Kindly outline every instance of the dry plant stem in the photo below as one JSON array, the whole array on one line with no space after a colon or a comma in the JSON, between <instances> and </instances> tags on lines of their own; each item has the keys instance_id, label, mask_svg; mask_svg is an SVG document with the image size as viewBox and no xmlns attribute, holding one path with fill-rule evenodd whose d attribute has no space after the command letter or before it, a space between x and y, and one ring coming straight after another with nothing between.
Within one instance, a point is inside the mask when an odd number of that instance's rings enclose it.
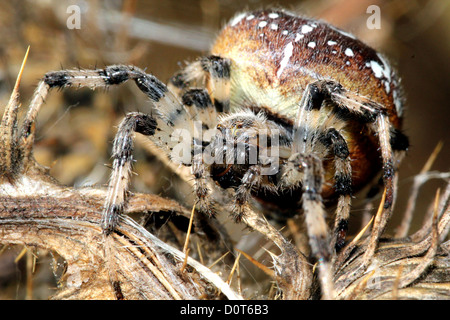
<instances>
[{"instance_id":1,"label":"dry plant stem","mask_svg":"<svg viewBox=\"0 0 450 320\"><path fill-rule=\"evenodd\" d=\"M189 221L189 225L188 230L186 236L185 245L184 243L183 252L185 252L187 256L188 253L187 252L189 242L189 238L191 233L193 223L195 210L195 204L193 207Z\"/></svg>"},{"instance_id":2,"label":"dry plant stem","mask_svg":"<svg viewBox=\"0 0 450 320\"><path fill-rule=\"evenodd\" d=\"M440 242L444 241L445 238L449 231L450 223L449 224L450 214L450 181L448 181L444 194L441 197L441 201L439 205L438 210L439 226L438 224L440 238ZM415 242L421 241L427 237L432 226L432 216L434 213L434 206L429 212L429 214L425 217L423 225L416 233L410 236L411 240Z\"/></svg>"},{"instance_id":3,"label":"dry plant stem","mask_svg":"<svg viewBox=\"0 0 450 320\"><path fill-rule=\"evenodd\" d=\"M18 92L20 83L29 52L29 47L28 47L19 72L16 82L5 110L0 125L0 142L3 147L0 150L0 171L1 177L11 178L14 173L13 169L16 165L14 162L18 160L19 156L17 148L17 134L16 129L17 115L19 107L19 92Z\"/></svg>"},{"instance_id":4,"label":"dry plant stem","mask_svg":"<svg viewBox=\"0 0 450 320\"><path fill-rule=\"evenodd\" d=\"M392 294L392 298L393 300L397 300L398 298L398 293L399 285L404 266L402 265L399 266L397 276L396 278L393 287Z\"/></svg>"},{"instance_id":5,"label":"dry plant stem","mask_svg":"<svg viewBox=\"0 0 450 320\"><path fill-rule=\"evenodd\" d=\"M383 192L379 207L375 216L375 218L373 216L367 224L351 242L345 247L335 259L334 264L335 270L339 270L342 267L349 257L354 249L359 245L361 245L359 242L360 239L367 230L374 220L382 214L383 209L383 205L385 198L386 192ZM358 274L352 275L356 278L363 272L365 267L363 265L360 269ZM367 242L367 238L363 241Z\"/></svg>"},{"instance_id":6,"label":"dry plant stem","mask_svg":"<svg viewBox=\"0 0 450 320\"><path fill-rule=\"evenodd\" d=\"M60 198L40 196L34 198L26 197L4 197L0 199L2 206L0 213L0 229L3 244L19 244L39 247L57 252L66 260L68 268L64 278L67 284L54 298L97 299L111 299L118 298L118 287L124 299L196 299L203 295L208 286L213 285L230 299L241 299L226 283L208 269L189 257L187 263L192 272L182 274L178 272L185 256L182 252L166 244L152 235L128 217L123 217L117 233L105 238L99 226L101 216L102 202L105 192L93 189L91 195L86 189L82 195L71 190L59 190ZM154 200L157 198L139 194L130 199L141 198L137 202Z\"/></svg>"},{"instance_id":7,"label":"dry plant stem","mask_svg":"<svg viewBox=\"0 0 450 320\"><path fill-rule=\"evenodd\" d=\"M449 181L446 189L446 193L444 197L444 201L441 204L440 209L439 207L439 212L443 212L441 216L443 216L440 220L439 227L439 231L440 237L439 241L442 242L445 240L450 231L450 209L449 211L450 203L450 183Z\"/></svg>"},{"instance_id":8,"label":"dry plant stem","mask_svg":"<svg viewBox=\"0 0 450 320\"><path fill-rule=\"evenodd\" d=\"M433 177L429 174L431 173L427 174L436 158L442 148L443 144L441 141L435 148L422 169L419 174L414 177L414 182L411 191L407 206L405 211L404 216L399 226L396 231L395 237L400 238L406 237L408 233L411 223L414 209L420 187L429 179Z\"/></svg>"},{"instance_id":9,"label":"dry plant stem","mask_svg":"<svg viewBox=\"0 0 450 320\"><path fill-rule=\"evenodd\" d=\"M373 213L374 207L372 201L369 201L364 207L363 211L361 215L361 229L365 227L373 218L372 211Z\"/></svg>"},{"instance_id":10,"label":"dry plant stem","mask_svg":"<svg viewBox=\"0 0 450 320\"><path fill-rule=\"evenodd\" d=\"M236 249L239 253L243 255L253 264L265 273L271 277L275 277L275 272L271 269L262 264L255 259L254 258L243 251Z\"/></svg>"},{"instance_id":11,"label":"dry plant stem","mask_svg":"<svg viewBox=\"0 0 450 320\"><path fill-rule=\"evenodd\" d=\"M301 300L308 299L311 294L310 290L312 285L312 279L313 279L311 267L306 258L271 225L261 215L256 213L248 207L242 220L251 228L259 232L276 244L281 251L280 255L271 254L274 261L274 268L278 285L283 292L283 298L287 300Z\"/></svg>"},{"instance_id":12,"label":"dry plant stem","mask_svg":"<svg viewBox=\"0 0 450 320\"><path fill-rule=\"evenodd\" d=\"M437 197L434 207L434 215L429 217L432 221L426 221L422 229L410 237L402 239L384 239L380 242L368 268L365 267L365 253L367 246L367 238L352 244L352 254L346 256L344 261L340 261L336 268L335 283L337 291L337 297L341 299L392 299L394 292L397 299L450 299L450 263L449 248L450 242L441 244L439 239L443 239L447 236L450 217L450 211L448 207L448 192L450 185L444 195L437 206Z\"/></svg>"},{"instance_id":13,"label":"dry plant stem","mask_svg":"<svg viewBox=\"0 0 450 320\"><path fill-rule=\"evenodd\" d=\"M362 293L367 288L367 284L370 279L372 278L376 271L377 270L373 270L362 278L362 279L359 283L351 292L346 299L349 300L353 300L357 299L358 295Z\"/></svg>"},{"instance_id":14,"label":"dry plant stem","mask_svg":"<svg viewBox=\"0 0 450 320\"><path fill-rule=\"evenodd\" d=\"M27 282L26 287L26 295L25 299L28 300L32 300L33 298L33 277L34 261L34 257L32 252L28 250L27 249L26 258L26 267L27 271L26 276L27 277L26 282Z\"/></svg>"},{"instance_id":15,"label":"dry plant stem","mask_svg":"<svg viewBox=\"0 0 450 320\"><path fill-rule=\"evenodd\" d=\"M429 266L433 261L436 254L439 242L438 217L438 209L437 209L439 197L439 189L436 196L435 207L434 213L432 221L432 229L430 235L430 245L427 252L422 261L413 271L409 273L404 277L399 280L398 288L404 288L418 278Z\"/></svg>"},{"instance_id":16,"label":"dry plant stem","mask_svg":"<svg viewBox=\"0 0 450 320\"><path fill-rule=\"evenodd\" d=\"M369 266L372 258L375 253L378 243L380 239L383 234L387 224L391 217L394 204L394 203L388 208L384 208L378 212L374 220L369 243L365 254L364 263L362 270ZM394 189L398 188L397 187L398 173L395 173L393 180ZM380 205L384 203L384 199L388 196L387 193L389 191L387 187L385 187L384 195L382 201ZM394 200L391 201L394 202Z\"/></svg>"},{"instance_id":17,"label":"dry plant stem","mask_svg":"<svg viewBox=\"0 0 450 320\"><path fill-rule=\"evenodd\" d=\"M227 284L231 284L232 278L239 264L239 260L240 260L241 253L238 253L237 257L236 258L232 268L227 279Z\"/></svg>"}]
</instances>

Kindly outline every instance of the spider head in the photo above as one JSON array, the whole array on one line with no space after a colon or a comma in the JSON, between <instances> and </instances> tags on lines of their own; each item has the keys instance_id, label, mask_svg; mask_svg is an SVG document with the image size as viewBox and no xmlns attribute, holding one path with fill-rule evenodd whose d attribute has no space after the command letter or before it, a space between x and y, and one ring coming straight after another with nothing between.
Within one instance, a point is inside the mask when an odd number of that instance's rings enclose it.
<instances>
[{"instance_id":1,"label":"spider head","mask_svg":"<svg viewBox=\"0 0 450 320\"><path fill-rule=\"evenodd\" d=\"M243 175L250 167L255 166L259 167L263 175L270 175L276 173L278 169L279 148L278 143L280 134L278 126L271 121L267 120L263 113L256 114L250 111L245 111L228 115L220 119L217 129L216 134L212 139L209 148L210 153L214 158L211 168L212 177L222 186L234 186L238 185Z\"/></svg>"}]
</instances>

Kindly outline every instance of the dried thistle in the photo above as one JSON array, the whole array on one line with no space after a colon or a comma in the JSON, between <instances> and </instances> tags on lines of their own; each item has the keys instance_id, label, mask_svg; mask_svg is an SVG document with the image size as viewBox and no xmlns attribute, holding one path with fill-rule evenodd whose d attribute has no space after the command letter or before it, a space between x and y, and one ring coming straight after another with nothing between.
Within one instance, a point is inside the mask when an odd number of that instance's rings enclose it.
<instances>
[{"instance_id":1,"label":"dried thistle","mask_svg":"<svg viewBox=\"0 0 450 320\"><path fill-rule=\"evenodd\" d=\"M336 270L335 283L338 290L338 298L343 299L450 299L450 258L449 253L450 241L442 243L448 234L450 215L449 203L450 199L450 184L448 184L444 194L439 201L439 192L436 198L434 207L420 230L410 236L401 238L385 238L380 240L376 253L367 269L361 269L364 253L367 247L366 239L350 244L336 262L335 266Z\"/></svg>"}]
</instances>

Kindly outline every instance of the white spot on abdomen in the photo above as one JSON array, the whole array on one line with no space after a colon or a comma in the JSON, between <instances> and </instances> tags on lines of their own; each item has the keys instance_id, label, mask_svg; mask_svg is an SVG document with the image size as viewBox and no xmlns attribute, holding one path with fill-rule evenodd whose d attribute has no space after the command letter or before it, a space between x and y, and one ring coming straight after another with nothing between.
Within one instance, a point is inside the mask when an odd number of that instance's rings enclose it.
<instances>
[{"instance_id":1,"label":"white spot on abdomen","mask_svg":"<svg viewBox=\"0 0 450 320\"><path fill-rule=\"evenodd\" d=\"M370 66L375 76L375 77L380 78L383 76L383 68L375 61L370 61Z\"/></svg>"},{"instance_id":2,"label":"white spot on abdomen","mask_svg":"<svg viewBox=\"0 0 450 320\"><path fill-rule=\"evenodd\" d=\"M403 105L402 100L399 94L397 89L395 88L393 91L393 97L394 103L398 116L400 116L400 118L403 114Z\"/></svg>"},{"instance_id":3,"label":"white spot on abdomen","mask_svg":"<svg viewBox=\"0 0 450 320\"><path fill-rule=\"evenodd\" d=\"M292 42L291 42L287 44L284 50L284 53L283 58L280 63L280 66L277 72L278 79L287 65L291 56L292 56L293 50L293 46Z\"/></svg>"},{"instance_id":4,"label":"white spot on abdomen","mask_svg":"<svg viewBox=\"0 0 450 320\"><path fill-rule=\"evenodd\" d=\"M384 66L383 70L383 74L386 79L390 82L391 80L391 72L389 64L384 58L384 57L379 54L377 54L378 57L381 61Z\"/></svg>"},{"instance_id":5,"label":"white spot on abdomen","mask_svg":"<svg viewBox=\"0 0 450 320\"><path fill-rule=\"evenodd\" d=\"M267 24L267 22L265 21L261 21L258 25L259 28L262 28L266 26Z\"/></svg>"},{"instance_id":6,"label":"white spot on abdomen","mask_svg":"<svg viewBox=\"0 0 450 320\"><path fill-rule=\"evenodd\" d=\"M354 54L352 50L353 49L348 48L344 51L345 55L346 55L350 57L354 56Z\"/></svg>"},{"instance_id":7,"label":"white spot on abdomen","mask_svg":"<svg viewBox=\"0 0 450 320\"><path fill-rule=\"evenodd\" d=\"M386 94L387 92L389 95L390 91L390 82L388 81L383 81L385 82L381 81L384 83L385 87Z\"/></svg>"},{"instance_id":8,"label":"white spot on abdomen","mask_svg":"<svg viewBox=\"0 0 450 320\"><path fill-rule=\"evenodd\" d=\"M314 42L309 42L307 46L311 48L315 48L316 47L316 43Z\"/></svg>"},{"instance_id":9,"label":"white spot on abdomen","mask_svg":"<svg viewBox=\"0 0 450 320\"><path fill-rule=\"evenodd\" d=\"M376 61L373 61L373 60L369 62L371 68L376 78L382 78L384 77L387 81L387 84L390 85L391 79L391 71L390 67L388 63L382 56L378 55L379 58L381 62L381 64Z\"/></svg>"},{"instance_id":10,"label":"white spot on abdomen","mask_svg":"<svg viewBox=\"0 0 450 320\"><path fill-rule=\"evenodd\" d=\"M296 39L295 37L294 42L296 42L303 38L305 36L302 34L297 33L296 35Z\"/></svg>"},{"instance_id":11,"label":"white spot on abdomen","mask_svg":"<svg viewBox=\"0 0 450 320\"><path fill-rule=\"evenodd\" d=\"M314 29L311 26L307 25L303 25L301 28L301 33L303 33L303 34L311 32Z\"/></svg>"}]
</instances>

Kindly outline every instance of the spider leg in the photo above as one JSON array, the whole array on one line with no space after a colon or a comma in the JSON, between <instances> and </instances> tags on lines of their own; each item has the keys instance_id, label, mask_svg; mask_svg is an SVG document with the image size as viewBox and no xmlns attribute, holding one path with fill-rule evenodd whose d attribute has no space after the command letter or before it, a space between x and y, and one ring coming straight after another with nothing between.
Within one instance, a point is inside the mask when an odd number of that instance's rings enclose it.
<instances>
[{"instance_id":1,"label":"spider leg","mask_svg":"<svg viewBox=\"0 0 450 320\"><path fill-rule=\"evenodd\" d=\"M214 105L219 112L228 112L229 108L230 84L230 62L228 59L222 58L218 56L207 56L209 57L204 57L201 61L202 68L209 74L209 78L207 82L208 86L207 86L210 92L214 102Z\"/></svg>"},{"instance_id":2,"label":"spider leg","mask_svg":"<svg viewBox=\"0 0 450 320\"><path fill-rule=\"evenodd\" d=\"M110 196L106 201L105 217L106 221L102 226L109 232L114 229L115 221L122 211L129 174L125 173L130 171L132 159L131 155L133 131L145 134L167 153L171 155L172 161L191 166L191 171L195 179L194 187L197 200L197 210L210 217L215 215L214 207L210 199L210 190L208 184L208 173L207 166L203 161L203 131L215 126L215 110L206 90L192 89L182 95L183 107L178 107L179 112L175 112L184 120L180 123L178 117L172 117L173 121L168 121L167 117L162 116L158 112L158 117L152 120L154 124L154 130L148 134L141 132L140 127L133 127L133 121L136 121L134 113L123 120L115 140L113 158L125 159L126 169L120 169L121 165L116 165L115 159L110 185ZM184 142L180 145L177 139L167 139L179 128ZM178 146L184 146L183 154L179 155L175 152ZM160 106L165 110L171 106ZM139 117L146 116L139 113ZM124 152L127 156L121 156Z\"/></svg>"},{"instance_id":3,"label":"spider leg","mask_svg":"<svg viewBox=\"0 0 450 320\"><path fill-rule=\"evenodd\" d=\"M212 100L217 112L229 112L230 80L230 60L213 55L210 55L190 64L184 69L171 78L169 82L169 87L175 92L181 92L182 90L195 84L199 84L202 86L206 86L211 95Z\"/></svg>"},{"instance_id":4,"label":"spider leg","mask_svg":"<svg viewBox=\"0 0 450 320\"><path fill-rule=\"evenodd\" d=\"M334 189L339 196L336 216L332 242L332 246L339 252L345 244L345 238L348 228L348 222L350 214L352 186L352 170L349 157L349 152L347 144L345 140L339 132L335 128L330 128L321 140L325 146L330 147L335 158L335 173L334 178L335 182Z\"/></svg>"},{"instance_id":5,"label":"spider leg","mask_svg":"<svg viewBox=\"0 0 450 320\"><path fill-rule=\"evenodd\" d=\"M212 202L210 198L211 192L208 182L207 178L209 174L207 167L203 162L201 154L196 154L198 155L194 155L193 160L191 171L194 177L194 190L196 198L196 209L200 212L210 217L215 217L216 211Z\"/></svg>"},{"instance_id":6,"label":"spider leg","mask_svg":"<svg viewBox=\"0 0 450 320\"><path fill-rule=\"evenodd\" d=\"M216 109L212 105L211 99L207 91L200 89L191 89L184 94L182 98L183 103L190 114L195 121L193 131L193 158L191 172L194 177L194 189L196 197L196 207L198 211L205 213L210 217L215 215L215 210L210 198L211 191L208 185L208 180L209 176L208 165L204 160L204 143L203 138L208 138L203 136L203 130L214 129L217 121Z\"/></svg>"},{"instance_id":7,"label":"spider leg","mask_svg":"<svg viewBox=\"0 0 450 320\"><path fill-rule=\"evenodd\" d=\"M335 189L339 196L338 210L335 225L335 236L333 243L337 250L341 248L347 228L351 197L351 169L348 157L348 149L344 139L339 135L337 130L324 133L326 126L322 123L318 125L320 130L314 130L314 125L319 119L317 111L321 108L324 100L330 100L335 104L334 113L349 113L369 124L378 137L383 165L383 180L386 190L386 199L384 203L384 211L374 224L369 247L366 253L366 263L370 260L375 251L378 240L383 232L390 217L395 196L395 167L396 161L392 146L391 133L396 130L391 126L386 109L379 104L367 98L346 90L339 84L332 81L316 81L307 86L301 100L294 125L292 153L304 158L306 154L315 154L317 142L321 140L333 144L333 151L335 158ZM287 185L303 182L303 205L312 251L319 260L324 262L322 269L322 288L331 285L330 246L324 235L327 233L323 210L318 203L320 199L318 189L319 184L315 181L315 186L311 186L315 169L308 169L308 167L319 167L316 160L309 162L304 160L303 177L290 168L285 171L284 180ZM318 195L312 197L307 195L312 189ZM300 163L296 163L293 168L302 167ZM322 173L315 176L323 179ZM317 151L319 156L321 151Z\"/></svg>"},{"instance_id":8,"label":"spider leg","mask_svg":"<svg viewBox=\"0 0 450 320\"><path fill-rule=\"evenodd\" d=\"M302 202L302 206L304 213L311 250L313 255L317 258L323 295L325 299L334 299L334 287L332 279L331 252L330 239L321 194L323 183L323 170L320 158L312 154L305 155L299 154L294 154L289 160L288 165L294 170L303 175L301 180L303 185Z\"/></svg>"},{"instance_id":9,"label":"spider leg","mask_svg":"<svg viewBox=\"0 0 450 320\"><path fill-rule=\"evenodd\" d=\"M34 141L35 122L37 115L47 96L50 90L54 88L79 87L88 87L94 89L101 87L107 87L111 85L118 85L128 80L134 80L139 89L148 96L153 103L160 117L164 119L169 126L174 127L180 124L186 123L189 119L181 104L172 92L159 80L155 77L134 66L118 65L112 65L102 69L88 70L82 69L54 71L47 73L39 83L35 91L31 100L29 110L24 120L21 131L21 143L26 146L31 146Z\"/></svg>"},{"instance_id":10,"label":"spider leg","mask_svg":"<svg viewBox=\"0 0 450 320\"><path fill-rule=\"evenodd\" d=\"M129 113L119 126L118 132L114 141L113 152L113 172L110 180L108 196L106 200L105 205L102 227L106 234L111 233L117 224L118 217L122 213L132 165L133 136L135 132L146 135L167 153L172 155L172 160L187 165L192 165L192 171L195 181L195 190L198 201L198 208L202 213L206 213L210 216L214 216L214 210L209 198L210 191L207 182L207 168L203 161L203 145L202 141L203 127L196 128L196 121L205 117L210 118L211 110L215 110L212 106L208 93L204 90L191 89L184 94L182 98L184 108L178 107L181 113L187 113L181 117L189 119L184 123L184 127L188 127L187 131L181 131L181 135L185 135L183 139L184 144L179 144L178 139L168 139L175 129L181 129L177 118L173 118L172 122L167 123L167 119L160 116L156 118L142 113ZM174 152L176 147L182 145L186 148L180 158ZM193 161L191 159L193 149ZM189 158L184 158L187 154Z\"/></svg>"},{"instance_id":11,"label":"spider leg","mask_svg":"<svg viewBox=\"0 0 450 320\"><path fill-rule=\"evenodd\" d=\"M392 210L396 196L396 188L397 176L396 169L400 160L402 152L395 152L394 149L406 149L408 144L405 136L400 133L397 129L393 128L389 120L389 116L385 108L381 105L365 97L347 90L343 88L340 84L330 81L318 81L315 84L323 94L324 94L336 104L338 112L342 111L351 113L365 121L378 137L382 162L383 175L382 175L384 186L386 190L386 197L383 205L384 209L381 215L375 219L371 235L369 246L365 254L365 262L368 264L376 249L378 241L384 231L392 213Z\"/></svg>"},{"instance_id":12,"label":"spider leg","mask_svg":"<svg viewBox=\"0 0 450 320\"><path fill-rule=\"evenodd\" d=\"M105 202L101 225L103 230L106 235L110 234L117 226L118 220L123 211L126 199L126 194L128 186L130 180L130 176L133 159L132 153L133 149L133 136L135 132L143 134L147 136L153 136L157 127L157 123L155 119L148 115L141 113L134 112L126 115L120 124L114 141L112 157L113 159L113 167L107 195Z\"/></svg>"},{"instance_id":13,"label":"spider leg","mask_svg":"<svg viewBox=\"0 0 450 320\"><path fill-rule=\"evenodd\" d=\"M251 191L261 185L263 172L265 165L258 164L250 166L241 179L241 183L234 194L232 214L236 222L243 221L252 229L257 231L264 235L275 243L282 252L279 256L269 252L273 259L273 263L275 272L275 278L279 286L283 293L284 299L305 299L309 297L309 289L313 278L310 266L305 256L290 242L284 238L279 231L272 226L266 219L246 206L251 196Z\"/></svg>"},{"instance_id":14,"label":"spider leg","mask_svg":"<svg viewBox=\"0 0 450 320\"><path fill-rule=\"evenodd\" d=\"M388 116L384 107L379 104L359 95L346 90L338 84L331 82L321 82L324 91L328 93L331 100L336 103L339 109L344 109L362 118L369 123L374 131L378 136L381 153L381 158L383 162L383 180L386 190L387 188L386 200L383 207L388 211L392 208L395 190L393 183L395 170L394 165L394 155L391 144L391 125Z\"/></svg>"},{"instance_id":15,"label":"spider leg","mask_svg":"<svg viewBox=\"0 0 450 320\"><path fill-rule=\"evenodd\" d=\"M332 123L315 123L314 121L318 118L316 114L320 109L328 94L329 93L321 88L321 82L315 82L308 85L300 103L299 108L294 126L292 150L293 154L306 154L314 152L317 142L321 142L334 155L335 173L334 177L335 183L334 188L339 197L334 230L334 236L332 240L332 246L339 250L343 246L348 225L351 203L351 190L352 180L348 146L345 140L339 132L334 128ZM299 180L292 168L287 170L284 178L291 184L295 184ZM319 130L313 131L311 124L314 124Z\"/></svg>"},{"instance_id":16,"label":"spider leg","mask_svg":"<svg viewBox=\"0 0 450 320\"><path fill-rule=\"evenodd\" d=\"M191 89L184 93L182 97L182 102L190 115L192 120L201 122L201 131L205 130L214 129L217 124L217 112L215 108L212 104L211 98L206 90L202 89Z\"/></svg>"},{"instance_id":17,"label":"spider leg","mask_svg":"<svg viewBox=\"0 0 450 320\"><path fill-rule=\"evenodd\" d=\"M121 123L113 146L113 157L114 161L108 197L105 204L102 226L106 234L111 233L117 223L118 218L123 209L132 161L132 137L135 132L141 133L148 136L159 147L172 156L179 142L171 136L177 129L185 130L187 125L190 138L193 127L193 119L184 106L166 86L155 77L134 66L114 65L103 69L89 70L61 70L47 73L40 82L32 98L29 110L22 124L20 142L24 150L31 151L34 140L36 117L51 88L82 87L88 87L94 89L100 87L107 87L111 85L118 85L128 80L133 80L141 91L150 99L156 109L155 116L138 113L130 113ZM185 164L191 164L191 157L187 160L171 157L174 161ZM190 156L192 140L188 139L184 145L188 147L188 155ZM24 157L30 155L25 153Z\"/></svg>"},{"instance_id":18,"label":"spider leg","mask_svg":"<svg viewBox=\"0 0 450 320\"><path fill-rule=\"evenodd\" d=\"M312 255L318 260L319 277L321 284L322 292L324 299L333 299L335 295L331 259L332 255L331 244L328 227L326 221L326 215L321 194L324 181L323 165L320 154L316 154L320 139L324 137L331 142L339 140L334 131L324 132L324 128L319 124L318 131L312 128L315 123L315 112L320 109L325 99L325 94L316 83L310 83L306 88L299 105L293 131L293 142L291 148L291 155L281 175L281 184L286 187L302 185L302 196L301 201ZM335 149L343 146L337 143Z\"/></svg>"},{"instance_id":19,"label":"spider leg","mask_svg":"<svg viewBox=\"0 0 450 320\"><path fill-rule=\"evenodd\" d=\"M245 214L245 208L251 196L251 193L254 188L260 185L261 181L261 167L258 165L254 165L249 168L241 179L241 183L237 189L234 195L234 205L232 211L233 218L236 222L240 222Z\"/></svg>"},{"instance_id":20,"label":"spider leg","mask_svg":"<svg viewBox=\"0 0 450 320\"><path fill-rule=\"evenodd\" d=\"M217 56L208 56L190 64L183 70L174 75L170 80L168 86L170 90L184 96L182 100L192 119L201 122L201 127L194 126L194 153L191 171L194 177L194 186L198 210L210 216L215 216L215 210L210 198L211 191L208 185L207 174L208 174L207 165L203 160L202 153L204 149L202 145L203 140L195 139L196 133L215 128L217 124L217 119L218 113L228 110L229 106L230 68L230 63L228 59L224 59ZM191 89L182 94L188 88L194 85L204 86L205 84L211 94L208 94L208 91L199 89Z\"/></svg>"}]
</instances>

